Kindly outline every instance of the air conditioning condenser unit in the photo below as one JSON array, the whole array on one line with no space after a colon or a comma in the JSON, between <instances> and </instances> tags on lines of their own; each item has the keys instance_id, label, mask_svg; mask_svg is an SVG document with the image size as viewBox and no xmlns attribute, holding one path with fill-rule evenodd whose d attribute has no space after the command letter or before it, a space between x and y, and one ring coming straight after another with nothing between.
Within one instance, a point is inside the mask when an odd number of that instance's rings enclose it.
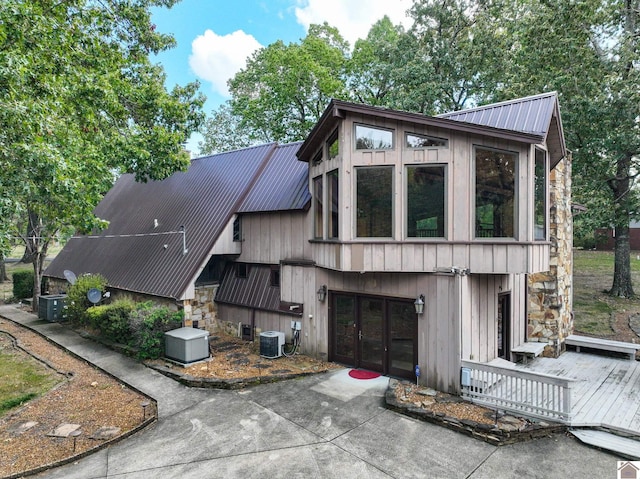
<instances>
[{"instance_id":1,"label":"air conditioning condenser unit","mask_svg":"<svg viewBox=\"0 0 640 479\"><path fill-rule=\"evenodd\" d=\"M282 356L282 352L285 342L285 335L283 332L273 331L268 331L260 333L260 356L270 359L274 359Z\"/></svg>"}]
</instances>

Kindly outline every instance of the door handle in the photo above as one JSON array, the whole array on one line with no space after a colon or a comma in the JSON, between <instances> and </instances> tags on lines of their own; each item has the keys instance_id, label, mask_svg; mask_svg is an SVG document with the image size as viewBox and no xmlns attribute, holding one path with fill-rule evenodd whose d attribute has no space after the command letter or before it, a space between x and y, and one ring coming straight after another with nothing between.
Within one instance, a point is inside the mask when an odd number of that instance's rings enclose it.
<instances>
[{"instance_id":1,"label":"door handle","mask_svg":"<svg viewBox=\"0 0 640 479\"><path fill-rule=\"evenodd\" d=\"M360 330L358 334L358 339L361 340L362 340L362 331Z\"/></svg>"}]
</instances>

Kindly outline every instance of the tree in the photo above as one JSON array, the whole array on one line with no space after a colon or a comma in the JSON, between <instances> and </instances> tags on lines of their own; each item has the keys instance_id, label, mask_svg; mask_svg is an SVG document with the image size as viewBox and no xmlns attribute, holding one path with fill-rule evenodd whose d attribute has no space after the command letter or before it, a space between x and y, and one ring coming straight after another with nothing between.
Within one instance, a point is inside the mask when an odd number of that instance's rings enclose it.
<instances>
[{"instance_id":1,"label":"tree","mask_svg":"<svg viewBox=\"0 0 640 479\"><path fill-rule=\"evenodd\" d=\"M203 141L198 143L199 155L207 155L244 148L260 143L260 138L250 129L242 128L242 117L234 115L228 102L223 104L208 117L203 126Z\"/></svg>"},{"instance_id":2,"label":"tree","mask_svg":"<svg viewBox=\"0 0 640 479\"><path fill-rule=\"evenodd\" d=\"M510 10L503 16L505 29L512 45L509 52L512 60L503 72L505 80L499 96L506 97L556 89L560 94L567 142L574 158L574 197L589 208L583 219L592 224L615 225L615 267L611 295L625 297L634 296L631 278L629 246L629 220L640 215L638 195L634 187L640 164L640 92L638 88L640 73L640 0L587 0L579 2L521 0L510 3Z\"/></svg>"},{"instance_id":3,"label":"tree","mask_svg":"<svg viewBox=\"0 0 640 479\"><path fill-rule=\"evenodd\" d=\"M119 173L133 173L139 181L158 180L188 166L189 158L183 147L188 137L201 123L203 98L196 83L176 87L169 93L164 86L165 76L161 67L150 62L149 55L170 48L174 43L173 37L158 33L150 20L149 8L153 6L172 6L176 0L70 0L63 2L40 0L5 0L0 8L0 126L1 209L13 218L22 218L20 224L2 225L1 234L22 237L34 269L34 310L37 305L44 262L49 245L58 232L68 227L87 232L106 223L91 212Z\"/></svg>"},{"instance_id":4,"label":"tree","mask_svg":"<svg viewBox=\"0 0 640 479\"><path fill-rule=\"evenodd\" d=\"M345 64L349 44L342 38L337 30L326 23L322 25L311 25L308 34L299 44L293 43L286 45L280 40L255 52L248 61L246 68L237 73L229 82L231 112L240 118L240 128L256 132L257 138L264 142L275 141L290 142L304 139L324 110L331 98L345 98Z\"/></svg>"}]
</instances>

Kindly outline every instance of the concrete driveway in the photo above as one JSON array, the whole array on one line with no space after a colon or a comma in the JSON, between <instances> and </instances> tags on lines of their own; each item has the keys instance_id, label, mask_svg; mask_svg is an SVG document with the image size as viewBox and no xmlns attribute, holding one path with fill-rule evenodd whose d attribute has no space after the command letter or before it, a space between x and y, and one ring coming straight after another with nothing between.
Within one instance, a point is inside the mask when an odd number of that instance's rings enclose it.
<instances>
[{"instance_id":1,"label":"concrete driveway","mask_svg":"<svg viewBox=\"0 0 640 479\"><path fill-rule=\"evenodd\" d=\"M0 306L0 314L29 326L157 399L159 408L159 421L151 428L77 462L36 476L42 478L231 478L524 478L615 477L618 457L583 445L570 437L559 435L508 446L496 447L441 427L402 416L383 407L387 379L358 380L348 377L346 369L306 378L257 386L239 391L189 389L134 361L84 339L55 323L45 323L26 313Z\"/></svg>"}]
</instances>

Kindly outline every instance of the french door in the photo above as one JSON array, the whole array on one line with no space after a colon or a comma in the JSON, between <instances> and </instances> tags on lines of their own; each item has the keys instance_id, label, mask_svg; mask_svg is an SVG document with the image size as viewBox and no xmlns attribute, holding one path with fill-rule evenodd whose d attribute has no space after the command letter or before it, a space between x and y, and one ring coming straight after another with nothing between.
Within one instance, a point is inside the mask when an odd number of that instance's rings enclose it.
<instances>
[{"instance_id":1,"label":"french door","mask_svg":"<svg viewBox=\"0 0 640 479\"><path fill-rule=\"evenodd\" d=\"M417 361L417 318L413 301L399 299L339 293L330 293L330 336L331 340L330 359L350 366L367 369L385 374L413 379L415 365Z\"/></svg>"}]
</instances>

